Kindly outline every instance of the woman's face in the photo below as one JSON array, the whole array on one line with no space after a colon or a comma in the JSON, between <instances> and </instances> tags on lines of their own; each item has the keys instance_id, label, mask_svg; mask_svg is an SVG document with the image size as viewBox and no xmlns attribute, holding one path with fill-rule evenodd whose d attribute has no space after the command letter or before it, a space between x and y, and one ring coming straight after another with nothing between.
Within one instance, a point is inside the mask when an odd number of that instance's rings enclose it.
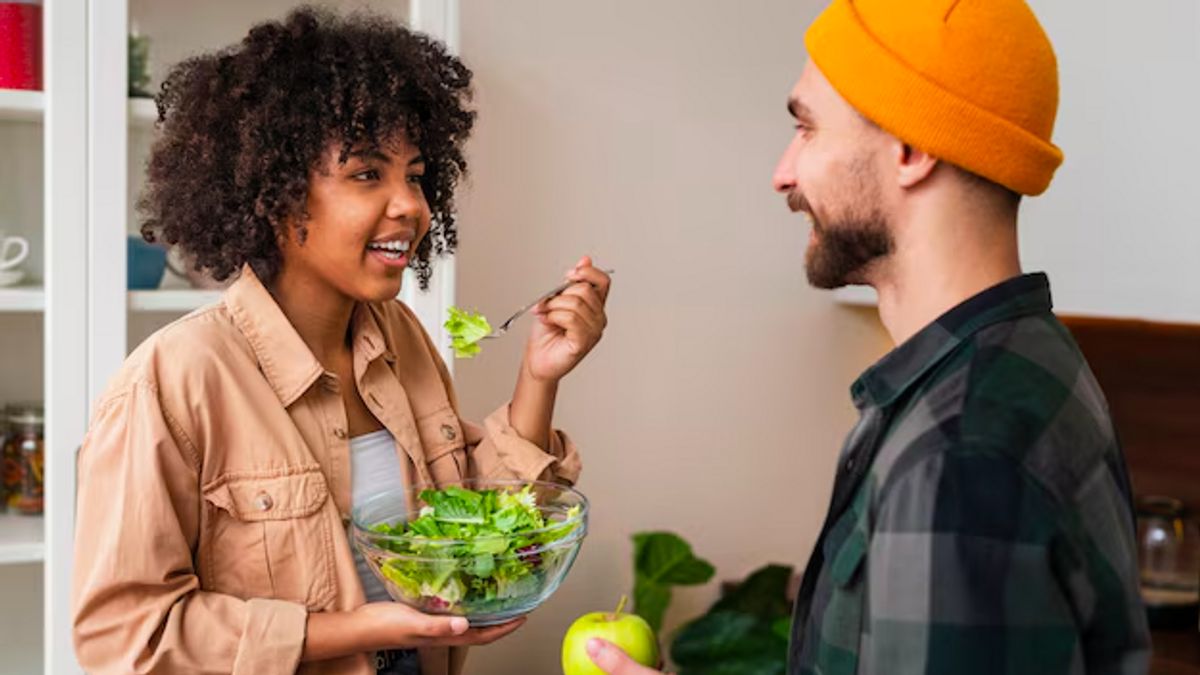
<instances>
[{"instance_id":1,"label":"woman's face","mask_svg":"<svg viewBox=\"0 0 1200 675\"><path fill-rule=\"evenodd\" d=\"M340 143L330 143L318 167L310 173L307 203L307 238L301 244L298 231L291 227L283 244L283 276L294 282L300 279L309 287L324 285L355 301L379 301L393 298L399 293L403 272L430 228L430 210L421 186L426 166L417 148L402 137L385 144L378 153L355 148L343 163L339 163Z\"/></svg>"}]
</instances>

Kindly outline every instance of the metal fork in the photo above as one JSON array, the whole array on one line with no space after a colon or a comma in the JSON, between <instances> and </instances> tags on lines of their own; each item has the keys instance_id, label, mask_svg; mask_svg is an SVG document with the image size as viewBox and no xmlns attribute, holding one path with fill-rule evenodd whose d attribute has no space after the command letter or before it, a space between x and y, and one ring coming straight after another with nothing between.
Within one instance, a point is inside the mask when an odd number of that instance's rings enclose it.
<instances>
[{"instance_id":1,"label":"metal fork","mask_svg":"<svg viewBox=\"0 0 1200 675\"><path fill-rule=\"evenodd\" d=\"M579 281L569 281L561 284L520 309L502 323L489 334L481 338L479 341L498 338L506 334L512 326L515 321L541 303L559 295ZM601 269L601 271L611 276L616 271L612 269Z\"/></svg>"}]
</instances>

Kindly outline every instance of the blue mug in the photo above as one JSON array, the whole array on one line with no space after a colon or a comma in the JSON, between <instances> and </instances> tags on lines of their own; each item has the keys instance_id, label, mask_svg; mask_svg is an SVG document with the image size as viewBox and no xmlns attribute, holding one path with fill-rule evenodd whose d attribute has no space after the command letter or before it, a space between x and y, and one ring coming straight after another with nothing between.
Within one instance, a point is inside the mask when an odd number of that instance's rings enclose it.
<instances>
[{"instance_id":1,"label":"blue mug","mask_svg":"<svg viewBox=\"0 0 1200 675\"><path fill-rule=\"evenodd\" d=\"M127 235L127 289L132 290L153 290L159 287L166 268L167 260L167 251L164 247L146 242L140 235Z\"/></svg>"}]
</instances>

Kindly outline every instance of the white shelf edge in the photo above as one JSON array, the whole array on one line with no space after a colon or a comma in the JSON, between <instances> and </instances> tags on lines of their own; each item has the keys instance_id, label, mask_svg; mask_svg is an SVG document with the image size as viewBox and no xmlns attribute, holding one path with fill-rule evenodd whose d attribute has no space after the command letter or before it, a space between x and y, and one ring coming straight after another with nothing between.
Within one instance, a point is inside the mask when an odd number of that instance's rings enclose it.
<instances>
[{"instance_id":1,"label":"white shelf edge","mask_svg":"<svg viewBox=\"0 0 1200 675\"><path fill-rule=\"evenodd\" d=\"M182 290L156 290L128 291L128 305L130 310L145 312L188 312L213 303L219 301L223 292L218 290L211 291L203 290L184 289Z\"/></svg>"},{"instance_id":2,"label":"white shelf edge","mask_svg":"<svg viewBox=\"0 0 1200 675\"><path fill-rule=\"evenodd\" d=\"M39 122L44 118L45 102L44 92L32 90L0 89L0 120L28 122Z\"/></svg>"},{"instance_id":3,"label":"white shelf edge","mask_svg":"<svg viewBox=\"0 0 1200 675\"><path fill-rule=\"evenodd\" d=\"M152 128L157 121L158 111L154 99L150 98L130 98L128 101L128 111L129 123L131 127L148 129Z\"/></svg>"},{"instance_id":4,"label":"white shelf edge","mask_svg":"<svg viewBox=\"0 0 1200 675\"><path fill-rule=\"evenodd\" d=\"M40 122L44 119L45 105L45 96L43 92L30 90L0 89L0 121ZM129 98L128 103L128 113L129 123L132 127L151 129L156 122L158 113L155 101L151 98Z\"/></svg>"},{"instance_id":5,"label":"white shelf edge","mask_svg":"<svg viewBox=\"0 0 1200 675\"><path fill-rule=\"evenodd\" d=\"M1160 324L1194 324L1198 322L1185 313L1174 314L1167 312L1145 312L1103 311L1066 306L1055 306L1052 312L1059 317L1104 319L1126 321L1141 321ZM878 307L878 298L874 289L868 286L856 286L842 287L834 291L835 302L840 305L850 307Z\"/></svg>"},{"instance_id":6,"label":"white shelf edge","mask_svg":"<svg viewBox=\"0 0 1200 675\"><path fill-rule=\"evenodd\" d=\"M45 293L41 287L8 287L0 289L0 312L39 312L45 309Z\"/></svg>"},{"instance_id":7,"label":"white shelf edge","mask_svg":"<svg viewBox=\"0 0 1200 675\"><path fill-rule=\"evenodd\" d=\"M878 303L876 292L871 286L848 286L834 290L834 296L837 303L842 305L864 307L875 307Z\"/></svg>"},{"instance_id":8,"label":"white shelf edge","mask_svg":"<svg viewBox=\"0 0 1200 675\"><path fill-rule=\"evenodd\" d=\"M44 534L44 519L40 516L28 516L10 513L0 514L0 565L32 563L41 563L45 557Z\"/></svg>"}]
</instances>

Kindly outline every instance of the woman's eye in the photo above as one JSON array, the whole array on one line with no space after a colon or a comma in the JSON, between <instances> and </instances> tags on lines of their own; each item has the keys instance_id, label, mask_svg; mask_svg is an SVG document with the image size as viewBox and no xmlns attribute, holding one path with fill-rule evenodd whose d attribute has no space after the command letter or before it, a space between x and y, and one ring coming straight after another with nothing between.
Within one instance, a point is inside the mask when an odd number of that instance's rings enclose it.
<instances>
[{"instance_id":1,"label":"woman's eye","mask_svg":"<svg viewBox=\"0 0 1200 675\"><path fill-rule=\"evenodd\" d=\"M408 176L408 182L415 184L420 184L424 178L424 174L412 174Z\"/></svg>"},{"instance_id":2,"label":"woman's eye","mask_svg":"<svg viewBox=\"0 0 1200 675\"><path fill-rule=\"evenodd\" d=\"M370 169L354 174L352 178L359 181L372 181L379 180L380 176L379 172L374 169Z\"/></svg>"}]
</instances>

